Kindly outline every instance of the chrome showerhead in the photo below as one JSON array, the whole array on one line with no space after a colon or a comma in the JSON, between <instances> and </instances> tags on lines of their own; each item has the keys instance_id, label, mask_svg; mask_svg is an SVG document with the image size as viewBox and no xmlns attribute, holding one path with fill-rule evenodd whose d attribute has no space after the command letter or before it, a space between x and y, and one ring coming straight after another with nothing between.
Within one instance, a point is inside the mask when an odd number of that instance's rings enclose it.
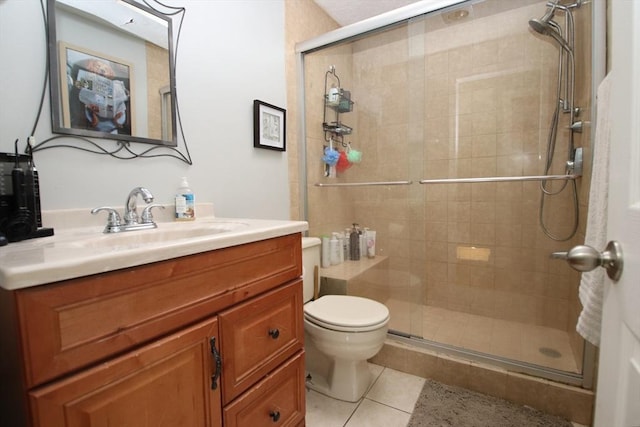
<instances>
[{"instance_id":1,"label":"chrome showerhead","mask_svg":"<svg viewBox=\"0 0 640 427\"><path fill-rule=\"evenodd\" d=\"M547 35L551 37L562 46L561 47L571 53L572 50L568 43L561 34L561 27L553 19L557 4L552 4L542 18L538 19L533 18L529 20L529 25L533 30L542 35Z\"/></svg>"},{"instance_id":2,"label":"chrome showerhead","mask_svg":"<svg viewBox=\"0 0 640 427\"><path fill-rule=\"evenodd\" d=\"M543 35L547 34L549 30L549 23L554 16L556 5L554 4L547 8L547 10L545 14L542 18L538 19L533 19L529 20L529 24L533 30Z\"/></svg>"}]
</instances>

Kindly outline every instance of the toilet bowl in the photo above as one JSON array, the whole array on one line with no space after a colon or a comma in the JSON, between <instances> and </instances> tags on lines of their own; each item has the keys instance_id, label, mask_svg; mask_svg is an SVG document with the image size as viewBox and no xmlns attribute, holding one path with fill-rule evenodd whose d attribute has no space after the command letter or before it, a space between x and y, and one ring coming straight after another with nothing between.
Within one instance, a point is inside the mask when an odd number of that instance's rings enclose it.
<instances>
[{"instance_id":1,"label":"toilet bowl","mask_svg":"<svg viewBox=\"0 0 640 427\"><path fill-rule=\"evenodd\" d=\"M304 316L307 386L312 389L334 398L352 402L358 401L370 386L372 377L366 361L377 354L383 346L388 329L389 311L383 304L366 298L342 295L325 295L313 301L313 270L320 260L320 240L316 238L303 238L303 255L304 273L303 280L305 304L304 309Z\"/></svg>"}]
</instances>

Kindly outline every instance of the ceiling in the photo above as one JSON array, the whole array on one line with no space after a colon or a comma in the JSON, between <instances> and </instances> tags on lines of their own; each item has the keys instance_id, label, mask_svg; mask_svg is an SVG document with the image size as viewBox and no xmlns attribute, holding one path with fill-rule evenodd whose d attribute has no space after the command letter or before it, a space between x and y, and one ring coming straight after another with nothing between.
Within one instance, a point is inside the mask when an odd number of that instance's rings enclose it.
<instances>
[{"instance_id":1,"label":"ceiling","mask_svg":"<svg viewBox=\"0 0 640 427\"><path fill-rule=\"evenodd\" d=\"M420 1L418 0L314 0L322 9L338 23L342 26L348 25L374 16Z\"/></svg>"}]
</instances>

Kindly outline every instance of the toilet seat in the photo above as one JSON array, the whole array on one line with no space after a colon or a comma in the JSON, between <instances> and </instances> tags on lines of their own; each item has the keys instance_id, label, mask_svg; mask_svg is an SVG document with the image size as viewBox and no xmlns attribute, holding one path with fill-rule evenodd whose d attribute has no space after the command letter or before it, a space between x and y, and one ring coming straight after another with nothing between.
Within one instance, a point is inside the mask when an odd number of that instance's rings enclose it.
<instances>
[{"instance_id":1,"label":"toilet seat","mask_svg":"<svg viewBox=\"0 0 640 427\"><path fill-rule=\"evenodd\" d=\"M364 332L378 329L386 324L389 319L389 311L386 306L376 301L360 297L341 295L325 295L317 300L307 303L304 307L304 315L306 320L319 326L329 329L346 332Z\"/></svg>"}]
</instances>

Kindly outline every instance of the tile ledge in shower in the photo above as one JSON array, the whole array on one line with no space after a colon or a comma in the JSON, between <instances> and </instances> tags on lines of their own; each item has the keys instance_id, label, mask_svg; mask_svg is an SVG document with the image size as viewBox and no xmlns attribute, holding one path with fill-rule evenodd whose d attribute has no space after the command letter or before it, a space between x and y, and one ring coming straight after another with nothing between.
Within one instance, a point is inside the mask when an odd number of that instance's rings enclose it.
<instances>
[{"instance_id":1,"label":"tile ledge in shower","mask_svg":"<svg viewBox=\"0 0 640 427\"><path fill-rule=\"evenodd\" d=\"M338 280L349 281L355 278L386 260L388 256L377 255L373 258L363 258L357 261L348 260L340 264L331 266L326 268L320 268L320 276L325 278Z\"/></svg>"}]
</instances>

